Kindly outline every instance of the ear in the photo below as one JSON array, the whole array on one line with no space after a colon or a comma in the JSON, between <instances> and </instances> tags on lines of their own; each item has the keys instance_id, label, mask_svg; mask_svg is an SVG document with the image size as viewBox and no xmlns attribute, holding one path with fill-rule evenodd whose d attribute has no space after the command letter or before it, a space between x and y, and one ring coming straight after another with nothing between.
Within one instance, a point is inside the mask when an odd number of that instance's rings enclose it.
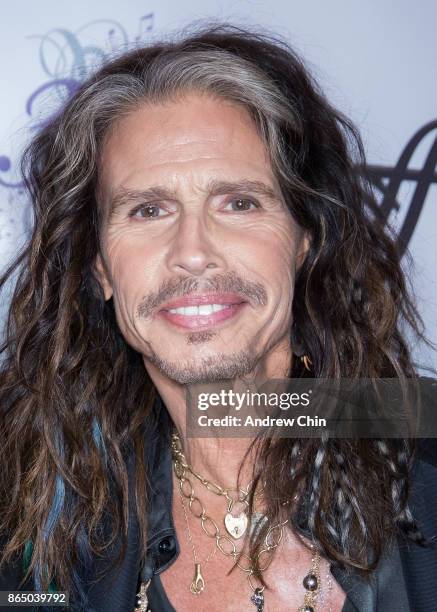
<instances>
[{"instance_id":1,"label":"ear","mask_svg":"<svg viewBox=\"0 0 437 612\"><path fill-rule=\"evenodd\" d=\"M308 230L304 230L300 240L300 244L296 256L296 270L300 269L300 268L303 263L305 259L312 242L312 238Z\"/></svg>"},{"instance_id":2,"label":"ear","mask_svg":"<svg viewBox=\"0 0 437 612\"><path fill-rule=\"evenodd\" d=\"M94 267L96 274L98 280L101 286L105 296L106 301L112 297L113 293L112 286L109 279L109 275L105 264L100 254L97 254L95 262Z\"/></svg>"}]
</instances>

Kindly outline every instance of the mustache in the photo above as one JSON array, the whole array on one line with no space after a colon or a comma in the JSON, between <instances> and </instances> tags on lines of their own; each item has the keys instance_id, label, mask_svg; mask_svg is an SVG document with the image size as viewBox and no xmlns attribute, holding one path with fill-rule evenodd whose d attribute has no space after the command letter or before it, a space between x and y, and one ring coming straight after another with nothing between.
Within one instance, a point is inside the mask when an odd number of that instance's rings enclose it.
<instances>
[{"instance_id":1,"label":"mustache","mask_svg":"<svg viewBox=\"0 0 437 612\"><path fill-rule=\"evenodd\" d=\"M165 280L162 284L157 292L146 294L141 300L137 307L137 317L142 318L148 317L161 305L173 298L180 297L196 292L232 292L240 295L252 304L262 306L267 304L267 292L264 286L260 283L247 280L234 272L224 274L220 274L204 279L182 276Z\"/></svg>"}]
</instances>

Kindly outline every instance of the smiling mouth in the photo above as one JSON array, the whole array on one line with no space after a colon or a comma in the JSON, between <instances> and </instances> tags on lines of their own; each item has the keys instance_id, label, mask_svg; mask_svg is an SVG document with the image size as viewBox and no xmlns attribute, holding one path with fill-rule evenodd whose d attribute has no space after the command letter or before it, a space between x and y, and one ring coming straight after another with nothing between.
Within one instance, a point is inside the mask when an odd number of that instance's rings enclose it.
<instances>
[{"instance_id":1,"label":"smiling mouth","mask_svg":"<svg viewBox=\"0 0 437 612\"><path fill-rule=\"evenodd\" d=\"M163 309L159 313L165 320L179 327L192 330L200 328L204 329L232 319L243 310L247 304L244 300L236 303L220 303L218 302L179 306L173 308Z\"/></svg>"},{"instance_id":2,"label":"smiling mouth","mask_svg":"<svg viewBox=\"0 0 437 612\"><path fill-rule=\"evenodd\" d=\"M174 314L178 314L186 316L206 316L211 315L214 313L230 307L232 305L226 304L202 304L197 306L185 306L169 309L167 311Z\"/></svg>"}]
</instances>

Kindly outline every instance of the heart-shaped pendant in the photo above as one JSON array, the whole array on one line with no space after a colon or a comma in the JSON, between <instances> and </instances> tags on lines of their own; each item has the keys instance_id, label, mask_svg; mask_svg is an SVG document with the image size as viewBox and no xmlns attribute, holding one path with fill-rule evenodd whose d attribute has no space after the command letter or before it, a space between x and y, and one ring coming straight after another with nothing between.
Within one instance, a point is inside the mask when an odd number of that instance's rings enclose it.
<instances>
[{"instance_id":1,"label":"heart-shaped pendant","mask_svg":"<svg viewBox=\"0 0 437 612\"><path fill-rule=\"evenodd\" d=\"M228 512L225 517L224 523L227 531L234 539L238 539L243 536L246 530L248 524L248 520L247 515L243 512L236 516L229 512Z\"/></svg>"}]
</instances>

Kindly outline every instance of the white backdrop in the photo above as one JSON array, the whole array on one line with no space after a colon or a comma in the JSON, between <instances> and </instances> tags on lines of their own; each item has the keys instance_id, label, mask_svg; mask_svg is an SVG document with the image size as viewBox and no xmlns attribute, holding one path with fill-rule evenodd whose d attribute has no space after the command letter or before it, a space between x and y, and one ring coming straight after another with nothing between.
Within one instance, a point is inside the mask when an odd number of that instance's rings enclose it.
<instances>
[{"instance_id":1,"label":"white backdrop","mask_svg":"<svg viewBox=\"0 0 437 612\"><path fill-rule=\"evenodd\" d=\"M188 0L184 2L155 1L76 0L72 2L49 0L34 2L4 0L0 25L1 80L0 117L0 259L2 268L23 242L30 228L29 212L18 182L17 164L22 147L43 117L54 111L64 100L72 81L81 79L88 70L121 45L159 37L203 18L225 20L244 25L258 25L284 36L302 53L331 100L355 121L363 135L369 162L382 177L380 185L384 190L396 174L403 179L396 200L398 208L391 212L389 219L400 231L413 202L420 215L407 223L411 236L408 246L414 258L413 275L417 300L430 339L437 343L437 282L435 276L437 257L437 205L436 140L437 128L429 129L406 156L406 168L400 169L398 161L407 144L422 127L437 119L437 85L435 65L437 4L432 0L415 3L405 0L305 0L242 0L238 1ZM437 354L416 346L415 358L437 367Z\"/></svg>"}]
</instances>

